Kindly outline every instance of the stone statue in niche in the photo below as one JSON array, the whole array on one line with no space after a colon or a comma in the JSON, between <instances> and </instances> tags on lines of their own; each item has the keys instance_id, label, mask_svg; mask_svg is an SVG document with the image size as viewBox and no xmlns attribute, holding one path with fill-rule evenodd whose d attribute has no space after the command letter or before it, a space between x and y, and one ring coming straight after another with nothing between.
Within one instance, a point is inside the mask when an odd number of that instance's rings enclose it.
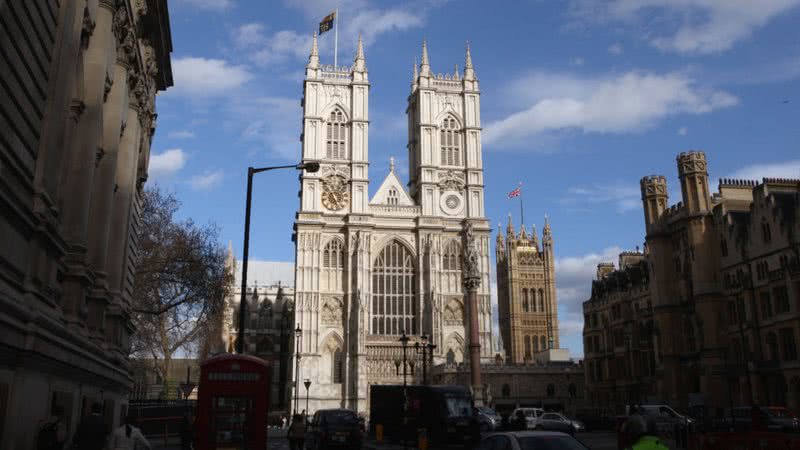
<instances>
[{"instance_id":1,"label":"stone statue in niche","mask_svg":"<svg viewBox=\"0 0 800 450\"><path fill-rule=\"evenodd\" d=\"M479 257L475 241L473 226L471 223L467 223L465 227L465 241L463 259L465 274L464 279L480 279L481 275L479 265Z\"/></svg>"}]
</instances>

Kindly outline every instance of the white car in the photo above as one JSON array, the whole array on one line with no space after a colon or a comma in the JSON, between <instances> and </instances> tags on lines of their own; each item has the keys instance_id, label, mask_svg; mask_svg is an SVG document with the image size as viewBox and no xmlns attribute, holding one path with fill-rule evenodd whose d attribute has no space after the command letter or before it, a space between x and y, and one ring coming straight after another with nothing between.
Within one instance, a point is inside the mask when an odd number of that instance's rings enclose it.
<instances>
[{"instance_id":1,"label":"white car","mask_svg":"<svg viewBox=\"0 0 800 450\"><path fill-rule=\"evenodd\" d=\"M534 429L538 423L538 419L544 414L544 410L540 408L521 407L514 410L510 418L511 421L516 420L517 415L518 411L522 411L525 417L526 421L526 429Z\"/></svg>"}]
</instances>

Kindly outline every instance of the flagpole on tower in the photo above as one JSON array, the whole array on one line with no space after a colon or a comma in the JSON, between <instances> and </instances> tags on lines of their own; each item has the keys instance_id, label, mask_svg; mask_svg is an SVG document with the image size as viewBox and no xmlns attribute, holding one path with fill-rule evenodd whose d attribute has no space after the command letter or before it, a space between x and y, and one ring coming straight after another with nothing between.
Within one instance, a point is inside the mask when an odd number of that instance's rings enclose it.
<instances>
[{"instance_id":1,"label":"flagpole on tower","mask_svg":"<svg viewBox=\"0 0 800 450\"><path fill-rule=\"evenodd\" d=\"M338 68L338 31L339 15L338 6L335 11L334 21L335 33L334 59L334 68Z\"/></svg>"},{"instance_id":2,"label":"flagpole on tower","mask_svg":"<svg viewBox=\"0 0 800 450\"><path fill-rule=\"evenodd\" d=\"M522 186L522 182L519 182L520 195L519 196L520 202L521 220L521 224L524 225L524 216L523 203L522 198L523 198L521 186Z\"/></svg>"}]
</instances>

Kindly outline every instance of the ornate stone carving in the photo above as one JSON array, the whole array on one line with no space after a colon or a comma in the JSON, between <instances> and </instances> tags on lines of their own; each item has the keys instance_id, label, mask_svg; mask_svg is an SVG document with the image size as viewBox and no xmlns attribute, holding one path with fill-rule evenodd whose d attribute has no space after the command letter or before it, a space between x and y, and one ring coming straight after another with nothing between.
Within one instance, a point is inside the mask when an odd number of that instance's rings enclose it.
<instances>
[{"instance_id":1,"label":"ornate stone carving","mask_svg":"<svg viewBox=\"0 0 800 450\"><path fill-rule=\"evenodd\" d=\"M85 103L81 100L74 97L71 101L70 107L71 117L73 121L77 122L84 111L85 111L86 107Z\"/></svg>"},{"instance_id":2,"label":"ornate stone carving","mask_svg":"<svg viewBox=\"0 0 800 450\"><path fill-rule=\"evenodd\" d=\"M467 289L476 288L480 285L481 277L479 262L479 257L475 241L473 226L471 223L467 223L464 230L465 244L463 249L464 284Z\"/></svg>"},{"instance_id":3,"label":"ornate stone carving","mask_svg":"<svg viewBox=\"0 0 800 450\"><path fill-rule=\"evenodd\" d=\"M107 71L106 70L104 85L104 102L107 101L108 96L112 88L114 82L113 75Z\"/></svg>"},{"instance_id":4,"label":"ornate stone carving","mask_svg":"<svg viewBox=\"0 0 800 450\"><path fill-rule=\"evenodd\" d=\"M342 319L342 304L337 298L333 298L326 299L321 312L321 319L323 324L335 326L341 325Z\"/></svg>"},{"instance_id":5,"label":"ornate stone carving","mask_svg":"<svg viewBox=\"0 0 800 450\"><path fill-rule=\"evenodd\" d=\"M439 181L438 185L443 191L450 190L454 191L461 192L465 189L465 181L464 174L451 170L444 172L440 172L438 175Z\"/></svg>"},{"instance_id":6,"label":"ornate stone carving","mask_svg":"<svg viewBox=\"0 0 800 450\"><path fill-rule=\"evenodd\" d=\"M81 45L83 49L88 49L89 39L93 33L96 23L92 19L87 5L83 12L83 17L81 35Z\"/></svg>"},{"instance_id":7,"label":"ornate stone carving","mask_svg":"<svg viewBox=\"0 0 800 450\"><path fill-rule=\"evenodd\" d=\"M158 68L156 60L155 52L154 48L150 44L150 42L145 40L144 43L143 50L144 66L146 74L150 77L155 77L158 73Z\"/></svg>"},{"instance_id":8,"label":"ornate stone carving","mask_svg":"<svg viewBox=\"0 0 800 450\"><path fill-rule=\"evenodd\" d=\"M147 14L148 9L146 0L135 0L134 5L135 10L137 15L139 16L143 16Z\"/></svg>"}]
</instances>

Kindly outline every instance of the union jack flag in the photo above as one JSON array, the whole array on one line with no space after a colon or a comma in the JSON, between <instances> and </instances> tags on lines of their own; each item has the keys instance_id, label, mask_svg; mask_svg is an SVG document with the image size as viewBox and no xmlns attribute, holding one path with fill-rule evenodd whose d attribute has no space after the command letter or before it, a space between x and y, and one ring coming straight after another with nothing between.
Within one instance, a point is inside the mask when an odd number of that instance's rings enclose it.
<instances>
[{"instance_id":1,"label":"union jack flag","mask_svg":"<svg viewBox=\"0 0 800 450\"><path fill-rule=\"evenodd\" d=\"M518 187L510 192L509 191L508 198L510 199L515 197L519 197L521 194L521 186Z\"/></svg>"}]
</instances>

